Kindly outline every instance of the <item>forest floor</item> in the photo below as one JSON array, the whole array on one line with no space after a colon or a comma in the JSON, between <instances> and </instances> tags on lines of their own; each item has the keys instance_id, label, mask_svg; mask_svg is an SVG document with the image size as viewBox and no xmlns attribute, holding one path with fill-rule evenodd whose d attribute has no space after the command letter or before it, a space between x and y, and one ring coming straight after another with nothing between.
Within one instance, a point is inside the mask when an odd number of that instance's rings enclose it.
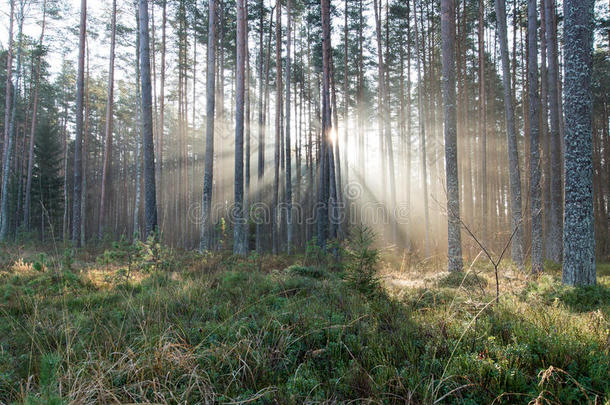
<instances>
[{"instance_id":1,"label":"forest floor","mask_svg":"<svg viewBox=\"0 0 610 405\"><path fill-rule=\"evenodd\" d=\"M576 289L560 285L560 269L550 264L543 275L534 279L506 264L500 267L500 302L495 305L495 275L480 259L463 274L439 273L440 264L409 263L403 258L381 254L376 275L358 274L361 256L354 252L340 265L322 256L256 256L241 258L219 253L205 256L147 244L135 249L125 242L110 247L58 253L22 246L4 246L0 251L0 403L52 404L135 403L278 403L502 403L610 403L610 264L598 265L598 286Z\"/></svg>"}]
</instances>

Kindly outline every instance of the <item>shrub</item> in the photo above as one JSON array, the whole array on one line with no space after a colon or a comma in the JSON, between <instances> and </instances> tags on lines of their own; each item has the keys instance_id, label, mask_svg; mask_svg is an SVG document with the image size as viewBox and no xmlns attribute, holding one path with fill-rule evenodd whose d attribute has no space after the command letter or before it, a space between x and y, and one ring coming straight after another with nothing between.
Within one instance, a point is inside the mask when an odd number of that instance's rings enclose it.
<instances>
[{"instance_id":1,"label":"shrub","mask_svg":"<svg viewBox=\"0 0 610 405\"><path fill-rule=\"evenodd\" d=\"M351 286L367 296L371 295L379 291L380 287L379 280L377 274L377 267L379 259L379 250L372 247L375 238L375 234L371 229L364 226L359 226L354 231L352 236L348 242L346 251L348 255L348 262L346 266L347 272L347 281Z\"/></svg>"}]
</instances>

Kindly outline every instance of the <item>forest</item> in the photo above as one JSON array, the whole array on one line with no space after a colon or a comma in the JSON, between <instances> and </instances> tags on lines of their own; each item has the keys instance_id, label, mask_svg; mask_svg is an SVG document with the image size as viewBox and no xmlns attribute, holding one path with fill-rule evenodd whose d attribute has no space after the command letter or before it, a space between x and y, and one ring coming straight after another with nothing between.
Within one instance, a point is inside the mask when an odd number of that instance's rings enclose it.
<instances>
[{"instance_id":1,"label":"forest","mask_svg":"<svg viewBox=\"0 0 610 405\"><path fill-rule=\"evenodd\" d=\"M0 0L0 336L0 404L486 404L610 404L610 1L597 0Z\"/></svg>"}]
</instances>

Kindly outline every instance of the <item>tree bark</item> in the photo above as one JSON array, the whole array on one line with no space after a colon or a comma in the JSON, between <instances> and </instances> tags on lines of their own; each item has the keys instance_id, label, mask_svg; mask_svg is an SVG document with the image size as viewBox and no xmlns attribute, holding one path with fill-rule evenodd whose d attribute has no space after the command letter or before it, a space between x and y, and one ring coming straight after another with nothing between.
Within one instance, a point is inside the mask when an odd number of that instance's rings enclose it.
<instances>
[{"instance_id":1,"label":"tree bark","mask_svg":"<svg viewBox=\"0 0 610 405\"><path fill-rule=\"evenodd\" d=\"M286 160L285 173L285 181L286 193L285 197L286 207L287 241L286 250L289 255L292 249L293 237L292 197L292 181L291 158L291 36L292 32L291 9L291 0L287 0L286 6L287 20L286 39L287 37L286 54L286 80L285 87L286 91L285 126L285 156Z\"/></svg>"},{"instance_id":2,"label":"tree bark","mask_svg":"<svg viewBox=\"0 0 610 405\"><path fill-rule=\"evenodd\" d=\"M37 59L34 95L30 133L27 176L26 185L24 207L24 226L26 230L30 231L30 218L31 196L31 187L34 158L34 149L37 113L38 108L39 92L40 81L41 61L43 49L43 43L46 21L46 0L43 0L43 14Z\"/></svg>"},{"instance_id":3,"label":"tree bark","mask_svg":"<svg viewBox=\"0 0 610 405\"><path fill-rule=\"evenodd\" d=\"M105 140L102 175L100 202L99 224L98 235L102 239L105 222L106 201L108 189L108 184L110 181L110 175L112 159L113 106L114 82L114 67L115 51L116 29L116 0L113 0L111 24L111 39L109 63L108 90L106 108Z\"/></svg>"},{"instance_id":4,"label":"tree bark","mask_svg":"<svg viewBox=\"0 0 610 405\"><path fill-rule=\"evenodd\" d=\"M9 29L6 72L5 106L4 132L2 157L4 158L8 145L9 125L6 124L10 122L11 111L12 80L13 40L13 32L15 0L10 0Z\"/></svg>"},{"instance_id":5,"label":"tree bark","mask_svg":"<svg viewBox=\"0 0 610 405\"><path fill-rule=\"evenodd\" d=\"M144 166L145 206L146 230L146 238L157 233L157 216L156 195L154 149L152 127L152 101L151 82L150 59L148 18L148 4L147 0L139 0L140 32L140 62L142 99L141 103L142 113L142 142Z\"/></svg>"},{"instance_id":6,"label":"tree bark","mask_svg":"<svg viewBox=\"0 0 610 405\"><path fill-rule=\"evenodd\" d=\"M542 226L542 208L540 184L541 173L540 162L540 146L539 142L540 130L540 121L539 117L540 107L540 102L538 90L539 83L538 78L537 25L537 7L536 0L528 0L528 77L530 142L530 196L531 200L530 209L532 225L532 245L531 249L532 261L532 273L540 273L543 269L543 264L542 241L543 237Z\"/></svg>"},{"instance_id":7,"label":"tree bark","mask_svg":"<svg viewBox=\"0 0 610 405\"><path fill-rule=\"evenodd\" d=\"M502 74L505 114L509 167L510 201L511 223L511 232L514 232L511 248L511 255L512 259L519 269L523 269L523 240L522 213L521 184L518 151L518 143L516 133L514 118L515 114L514 109L510 73L510 68L508 50L506 15L506 11L505 0L495 0L495 6L499 37L502 68Z\"/></svg>"},{"instance_id":8,"label":"tree bark","mask_svg":"<svg viewBox=\"0 0 610 405\"><path fill-rule=\"evenodd\" d=\"M551 171L550 184L550 233L547 248L547 255L550 260L560 263L562 255L562 244L563 220L562 159L560 130L559 97L558 83L559 79L557 40L555 32L555 9L553 0L544 0L544 5L546 17L546 36L547 52L549 108L550 116L550 167Z\"/></svg>"},{"instance_id":9,"label":"tree bark","mask_svg":"<svg viewBox=\"0 0 610 405\"><path fill-rule=\"evenodd\" d=\"M445 149L448 220L448 268L450 272L462 270L461 230L459 206L459 191L457 145L457 131L455 75L455 0L441 0L441 7L442 66L442 94L444 109L444 127Z\"/></svg>"},{"instance_id":10,"label":"tree bark","mask_svg":"<svg viewBox=\"0 0 610 405\"><path fill-rule=\"evenodd\" d=\"M244 75L245 65L246 29L245 0L237 0L237 18L236 41L237 54L236 57L236 97L235 120L236 124L235 129L235 164L234 195L234 242L233 253L244 257L247 253L243 207L244 181L244 161L243 157L244 137L244 107L245 79Z\"/></svg>"},{"instance_id":11,"label":"tree bark","mask_svg":"<svg viewBox=\"0 0 610 405\"><path fill-rule=\"evenodd\" d=\"M207 59L206 78L206 134L205 163L202 202L202 210L199 251L202 252L209 251L211 247L211 207L212 201L213 179L214 141L215 84L216 50L216 0L209 0L208 33Z\"/></svg>"},{"instance_id":12,"label":"tree bark","mask_svg":"<svg viewBox=\"0 0 610 405\"><path fill-rule=\"evenodd\" d=\"M564 86L565 96L565 196L563 242L563 264L562 283L570 285L591 285L596 283L595 241L594 232L593 197L592 136L592 118L591 85L593 34L594 0L564 0L563 7L564 14L565 70Z\"/></svg>"},{"instance_id":13,"label":"tree bark","mask_svg":"<svg viewBox=\"0 0 610 405\"><path fill-rule=\"evenodd\" d=\"M74 185L72 235L72 242L76 247L80 246L81 220L82 177L82 149L83 127L84 78L85 48L87 4L87 0L81 0L80 32L79 35L79 57L77 79L76 118L76 128L74 154Z\"/></svg>"},{"instance_id":14,"label":"tree bark","mask_svg":"<svg viewBox=\"0 0 610 405\"><path fill-rule=\"evenodd\" d=\"M281 71L282 73L281 50L281 0L276 0L276 27L275 31L276 47L276 87L275 132L274 161L274 178L273 195L272 218L272 253L277 254L279 250L279 222L278 218L279 214L278 206L279 202L280 147L281 119L281 104L282 84Z\"/></svg>"}]
</instances>

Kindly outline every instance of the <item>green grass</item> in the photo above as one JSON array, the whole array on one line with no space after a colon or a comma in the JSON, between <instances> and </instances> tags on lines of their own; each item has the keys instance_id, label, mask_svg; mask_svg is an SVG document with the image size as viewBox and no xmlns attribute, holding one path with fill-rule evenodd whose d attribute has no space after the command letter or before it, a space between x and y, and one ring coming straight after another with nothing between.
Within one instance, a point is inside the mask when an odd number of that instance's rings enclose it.
<instances>
[{"instance_id":1,"label":"green grass","mask_svg":"<svg viewBox=\"0 0 610 405\"><path fill-rule=\"evenodd\" d=\"M17 266L7 264L0 271L0 403L58 404L83 403L262 403L347 402L351 400L376 403L526 403L537 399L541 403L608 403L610 399L610 295L610 265L600 265L598 286L585 289L561 287L557 270L510 288L502 286L499 306L493 306L493 277L489 270L478 269L477 276L448 276L429 288L407 288L389 293L377 288L376 293L363 293L350 282L348 267L329 270L322 264L304 266L300 257L257 257L238 259L228 255L202 256L190 253L165 252L141 269L133 266L128 275L126 262L101 263L83 254L62 266L62 255L47 257L44 265L36 252Z\"/></svg>"}]
</instances>

